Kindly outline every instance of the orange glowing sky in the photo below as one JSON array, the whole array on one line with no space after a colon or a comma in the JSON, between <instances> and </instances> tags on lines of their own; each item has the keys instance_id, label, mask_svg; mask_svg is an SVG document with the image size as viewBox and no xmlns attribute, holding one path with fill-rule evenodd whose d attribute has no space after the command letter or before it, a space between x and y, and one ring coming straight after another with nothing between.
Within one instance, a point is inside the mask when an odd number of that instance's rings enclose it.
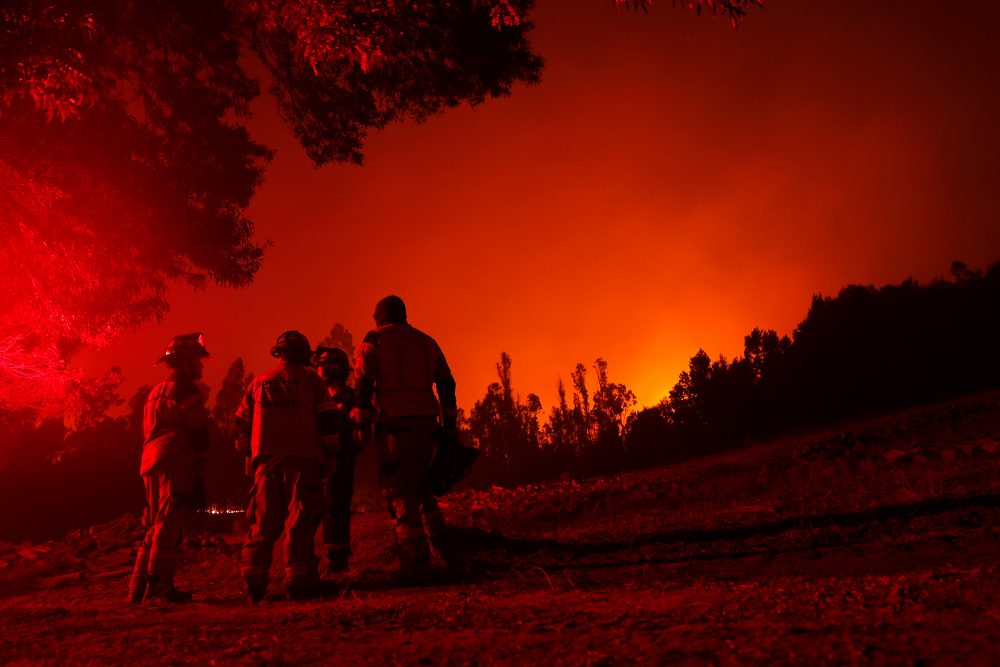
<instances>
[{"instance_id":1,"label":"orange glowing sky","mask_svg":"<svg viewBox=\"0 0 1000 667\"><path fill-rule=\"evenodd\" d=\"M617 12L602 0L539 0L533 43L547 61L541 87L518 87L511 98L448 112L421 125L403 123L370 138L366 166L313 168L265 96L250 127L279 152L251 209L260 236L274 242L254 286L241 290L175 288L169 316L81 359L90 371L118 364L126 371L125 396L162 375L149 365L173 334L203 330L214 357L205 378L213 387L236 355L256 372L271 366L268 349L279 331L298 327L315 343L338 321L363 337L377 299L392 292L407 300L411 323L438 338L456 374L460 405L467 409L484 393L502 349L513 356L515 389L539 394L548 412L559 376L565 380L577 361L609 360L611 378L632 388L643 406L663 397L700 346L713 356L740 354L743 336L756 325L788 333L804 317L813 293L835 294L846 283L879 284L944 275L955 258L980 268L1000 259L1000 91L1000 44L994 37L1000 6L986 0L962 3L962 13L945 3L768 1L766 11L753 11L736 33L727 24L655 3L649 15Z\"/></svg>"}]
</instances>

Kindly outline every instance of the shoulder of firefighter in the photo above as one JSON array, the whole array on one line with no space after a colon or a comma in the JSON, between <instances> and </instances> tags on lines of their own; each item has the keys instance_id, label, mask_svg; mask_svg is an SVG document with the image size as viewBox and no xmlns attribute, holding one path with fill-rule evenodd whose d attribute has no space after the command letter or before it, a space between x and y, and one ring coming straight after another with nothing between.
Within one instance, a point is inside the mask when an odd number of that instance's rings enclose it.
<instances>
[{"instance_id":1,"label":"shoulder of firefighter","mask_svg":"<svg viewBox=\"0 0 1000 667\"><path fill-rule=\"evenodd\" d=\"M380 326L366 335L360 347L355 368L355 384L357 391L357 406L351 413L356 424L372 421L372 408L376 408L380 417L441 416L445 426L454 425L457 411L455 393L455 381L442 351L432 337L407 324L394 323Z\"/></svg>"}]
</instances>

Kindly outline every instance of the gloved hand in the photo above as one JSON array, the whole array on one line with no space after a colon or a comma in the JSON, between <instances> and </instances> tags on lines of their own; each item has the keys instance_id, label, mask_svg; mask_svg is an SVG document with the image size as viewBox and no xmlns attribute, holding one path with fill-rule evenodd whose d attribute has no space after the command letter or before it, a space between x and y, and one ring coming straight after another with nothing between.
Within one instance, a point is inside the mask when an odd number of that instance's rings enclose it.
<instances>
[{"instance_id":1,"label":"gloved hand","mask_svg":"<svg viewBox=\"0 0 1000 667\"><path fill-rule=\"evenodd\" d=\"M352 430L352 437L355 444L359 450L367 446L371 439L373 434L373 426L369 423L363 424L356 424Z\"/></svg>"},{"instance_id":2,"label":"gloved hand","mask_svg":"<svg viewBox=\"0 0 1000 667\"><path fill-rule=\"evenodd\" d=\"M350 419L353 425L352 434L352 438L359 451L365 447L372 438L373 429L371 409L356 407L350 411Z\"/></svg>"}]
</instances>

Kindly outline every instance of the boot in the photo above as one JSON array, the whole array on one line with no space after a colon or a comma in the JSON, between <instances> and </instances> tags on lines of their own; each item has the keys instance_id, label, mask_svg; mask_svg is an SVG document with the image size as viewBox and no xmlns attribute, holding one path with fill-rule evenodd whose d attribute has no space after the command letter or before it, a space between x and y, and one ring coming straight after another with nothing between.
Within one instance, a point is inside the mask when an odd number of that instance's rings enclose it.
<instances>
[{"instance_id":1,"label":"boot","mask_svg":"<svg viewBox=\"0 0 1000 667\"><path fill-rule=\"evenodd\" d=\"M176 589L171 581L168 581L157 575L148 575L145 593L145 600L160 600L175 603L184 603L191 602L193 598L192 593Z\"/></svg>"},{"instance_id":2,"label":"boot","mask_svg":"<svg viewBox=\"0 0 1000 667\"><path fill-rule=\"evenodd\" d=\"M247 594L248 600L253 604L260 603L265 597L268 585L266 580L253 579L255 580L246 580Z\"/></svg>"},{"instance_id":3,"label":"boot","mask_svg":"<svg viewBox=\"0 0 1000 667\"><path fill-rule=\"evenodd\" d=\"M350 549L335 547L328 549L328 564L327 569L329 573L341 573L346 572L349 568L349 563Z\"/></svg>"},{"instance_id":4,"label":"boot","mask_svg":"<svg viewBox=\"0 0 1000 667\"><path fill-rule=\"evenodd\" d=\"M314 569L306 573L298 575L291 579L285 578L285 596L290 600L312 600L319 597L320 589L319 572Z\"/></svg>"},{"instance_id":5,"label":"boot","mask_svg":"<svg viewBox=\"0 0 1000 667\"><path fill-rule=\"evenodd\" d=\"M440 557L447 567L452 568L461 566L461 560L455 545L455 541L449 532L432 536L430 540L430 544Z\"/></svg>"},{"instance_id":6,"label":"boot","mask_svg":"<svg viewBox=\"0 0 1000 667\"><path fill-rule=\"evenodd\" d=\"M401 557L399 565L393 576L394 583L401 585L409 585L418 584L426 581L430 572L430 559L428 554L420 554L410 557Z\"/></svg>"},{"instance_id":7,"label":"boot","mask_svg":"<svg viewBox=\"0 0 1000 667\"><path fill-rule=\"evenodd\" d=\"M128 601L131 604L137 604L141 603L146 594L147 584L147 580L146 576L140 575L133 575L130 580L129 584Z\"/></svg>"},{"instance_id":8,"label":"boot","mask_svg":"<svg viewBox=\"0 0 1000 667\"><path fill-rule=\"evenodd\" d=\"M422 519L426 534L431 547L436 551L446 565L450 567L458 564L456 554L455 541L440 509L435 503L432 507L422 506Z\"/></svg>"}]
</instances>

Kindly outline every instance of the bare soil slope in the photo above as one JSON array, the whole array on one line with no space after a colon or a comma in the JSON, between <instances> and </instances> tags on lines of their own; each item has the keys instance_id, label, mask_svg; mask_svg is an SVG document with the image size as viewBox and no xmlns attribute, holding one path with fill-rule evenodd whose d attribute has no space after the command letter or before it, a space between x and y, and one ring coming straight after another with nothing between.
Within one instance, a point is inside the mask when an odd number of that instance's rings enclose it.
<instances>
[{"instance_id":1,"label":"bare soil slope","mask_svg":"<svg viewBox=\"0 0 1000 667\"><path fill-rule=\"evenodd\" d=\"M462 541L466 566L418 587L392 584L391 529L384 516L357 514L353 572L329 582L329 596L312 602L288 602L277 596L255 607L245 602L238 578L238 535L202 535L188 541L178 583L196 592L198 601L189 605L129 606L123 601L135 527L124 521L44 545L0 545L0 661L7 663L182 664L615 664L995 664L1000 626L1000 396L994 393L860 423L826 433L771 442L685 464L591 480L454 494L445 508Z\"/></svg>"}]
</instances>

